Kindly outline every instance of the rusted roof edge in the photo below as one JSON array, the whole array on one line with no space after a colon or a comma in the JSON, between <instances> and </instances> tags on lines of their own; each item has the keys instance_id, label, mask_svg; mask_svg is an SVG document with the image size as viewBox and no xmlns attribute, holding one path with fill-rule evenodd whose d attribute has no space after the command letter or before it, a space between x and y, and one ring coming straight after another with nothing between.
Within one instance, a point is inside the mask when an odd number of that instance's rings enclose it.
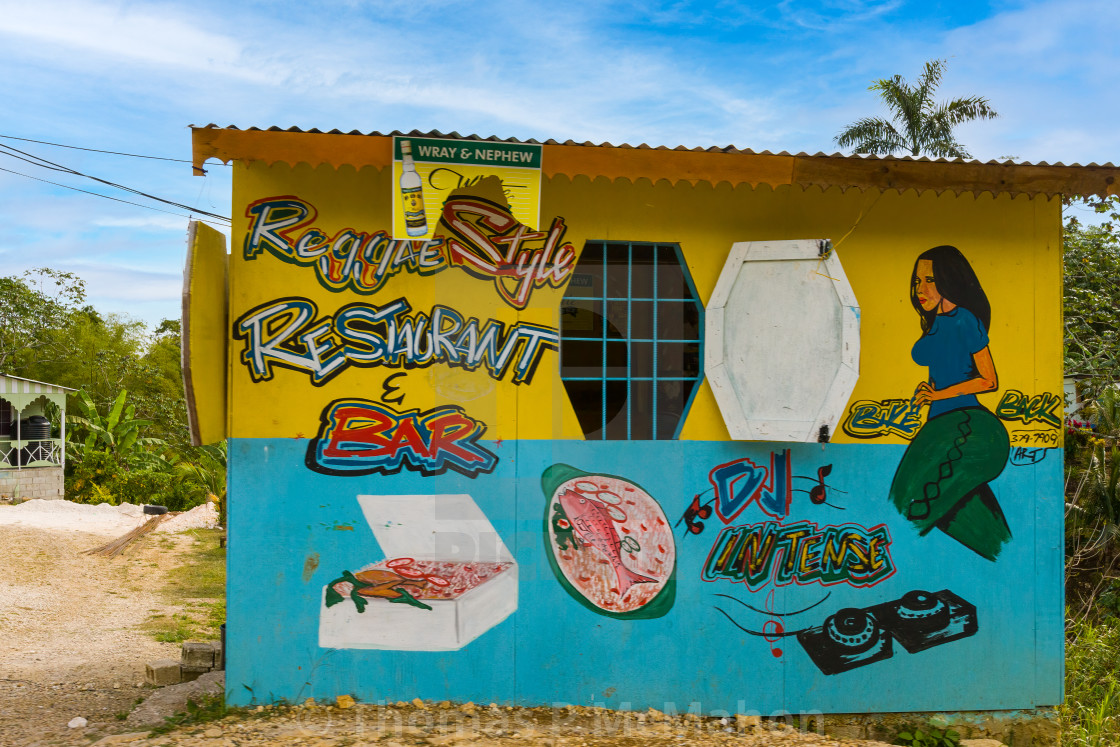
<instances>
[{"instance_id":1,"label":"rusted roof edge","mask_svg":"<svg viewBox=\"0 0 1120 747\"><path fill-rule=\"evenodd\" d=\"M558 175L659 180L753 185L854 188L904 192L908 190L982 194L1100 196L1117 194L1120 169L1110 164L1061 165L912 158L756 152L734 148L675 148L544 141L543 169L546 176ZM272 128L268 130L207 127L192 127L194 172L201 173L205 160L275 163L364 167L386 165L392 158L392 136L399 135L499 142L535 142L431 132L349 133Z\"/></svg>"}]
</instances>

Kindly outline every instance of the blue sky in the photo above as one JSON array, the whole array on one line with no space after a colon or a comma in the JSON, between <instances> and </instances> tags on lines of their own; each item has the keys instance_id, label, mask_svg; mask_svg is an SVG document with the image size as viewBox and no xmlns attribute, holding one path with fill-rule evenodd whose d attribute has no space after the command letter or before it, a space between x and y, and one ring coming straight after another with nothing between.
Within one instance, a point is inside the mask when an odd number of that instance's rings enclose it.
<instances>
[{"instance_id":1,"label":"blue sky","mask_svg":"<svg viewBox=\"0 0 1120 747\"><path fill-rule=\"evenodd\" d=\"M0 0L0 87L4 100L0 135L189 160L191 124L381 131L420 129L504 137L689 146L728 145L758 150L835 152L834 135L859 116L882 113L870 81L898 73L913 81L928 58L949 59L941 96L985 95L1002 117L961 127L960 138L980 160L1010 156L1034 162L1099 163L1118 160L1120 100L1113 92L1120 55L1120 3L1115 0L1003 0L958 2L930 0L783 0L779 2L663 2L566 0L562 3L339 0L220 2L107 2L100 0ZM187 218L100 199L0 171L0 276L44 265L83 276L95 307L155 322L178 315ZM228 216L229 168L214 164L207 177L193 177L189 165L69 150L2 139L1 143L136 189ZM69 174L54 173L0 154L0 167L128 200L135 197ZM182 210L137 199L177 214Z\"/></svg>"}]
</instances>

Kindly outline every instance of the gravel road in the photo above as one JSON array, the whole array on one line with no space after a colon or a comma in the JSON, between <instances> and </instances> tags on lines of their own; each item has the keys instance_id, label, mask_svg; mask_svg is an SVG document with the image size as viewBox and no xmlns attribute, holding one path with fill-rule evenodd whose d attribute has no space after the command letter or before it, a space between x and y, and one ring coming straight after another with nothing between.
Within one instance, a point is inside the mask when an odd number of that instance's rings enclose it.
<instances>
[{"instance_id":1,"label":"gravel road","mask_svg":"<svg viewBox=\"0 0 1120 747\"><path fill-rule=\"evenodd\" d=\"M165 568L173 565L190 539L180 535L168 535L174 549L163 549L150 540L136 547L130 554L112 560L80 554L117 535L0 524L0 639L0 746L35 744L49 738L72 736L66 723L82 715L98 728L116 727L115 713L127 712L139 697L145 696L144 667L148 660L179 655L177 644L157 643L139 628L152 612L167 608L156 592ZM75 743L88 744L88 738Z\"/></svg>"},{"instance_id":2,"label":"gravel road","mask_svg":"<svg viewBox=\"0 0 1120 747\"><path fill-rule=\"evenodd\" d=\"M381 706L360 704L345 708L310 704L235 712L218 721L185 726L154 736L123 721L136 704L154 692L142 682L146 663L157 658L178 658L180 645L153 641L140 627L152 613L174 613L156 592L169 570L180 564L191 539L188 535L164 534L145 538L120 557L110 560L81 553L123 533L118 525L77 522L73 510L57 510L59 527L42 518L31 524L12 520L17 507L0 508L0 642L0 746L55 745L101 745L213 747L220 745L311 745L320 747L353 745L459 747L519 747L529 745L628 747L670 745L847 745L851 747L880 747L880 742L829 739L819 734L799 732L782 723L672 717L657 713L622 714L593 708L533 709L414 702ZM71 729L68 725L76 717L86 718L88 725Z\"/></svg>"}]
</instances>

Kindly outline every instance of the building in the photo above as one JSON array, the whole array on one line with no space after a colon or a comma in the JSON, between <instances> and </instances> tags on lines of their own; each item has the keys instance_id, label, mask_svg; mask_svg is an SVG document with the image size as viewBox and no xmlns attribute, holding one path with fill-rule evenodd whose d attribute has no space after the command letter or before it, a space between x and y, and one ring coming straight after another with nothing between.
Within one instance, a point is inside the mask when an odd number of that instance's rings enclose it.
<instances>
[{"instance_id":1,"label":"building","mask_svg":"<svg viewBox=\"0 0 1120 747\"><path fill-rule=\"evenodd\" d=\"M366 702L423 698L539 705L563 703L735 713L961 711L1034 712L1063 700L1061 194L1112 194L1117 168L865 158L496 140L430 133L354 134L209 127L193 130L195 169L211 158L234 162L233 239L228 259L216 231L195 225L185 291L193 422L201 440L230 439L227 699L234 704L351 695Z\"/></svg>"},{"instance_id":2,"label":"building","mask_svg":"<svg viewBox=\"0 0 1120 747\"><path fill-rule=\"evenodd\" d=\"M8 500L59 499L64 497L65 437L66 394L76 390L56 385L13 376L0 374L0 497ZM52 438L52 433L58 433L58 438Z\"/></svg>"}]
</instances>

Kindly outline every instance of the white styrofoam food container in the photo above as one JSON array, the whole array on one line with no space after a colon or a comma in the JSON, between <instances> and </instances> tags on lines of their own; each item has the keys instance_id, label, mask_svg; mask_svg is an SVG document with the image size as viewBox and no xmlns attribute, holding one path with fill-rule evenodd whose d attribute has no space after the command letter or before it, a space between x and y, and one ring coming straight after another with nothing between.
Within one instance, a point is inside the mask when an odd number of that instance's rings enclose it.
<instances>
[{"instance_id":1,"label":"white styrofoam food container","mask_svg":"<svg viewBox=\"0 0 1120 747\"><path fill-rule=\"evenodd\" d=\"M453 599L424 599L432 610L372 598L361 613L349 598L328 608L325 602L327 587L322 590L318 644L323 648L434 651L458 650L504 620L518 608L518 568L510 552L478 505L466 494L437 495L358 495L358 502L386 559L405 557L422 560L511 564L503 572Z\"/></svg>"}]
</instances>

